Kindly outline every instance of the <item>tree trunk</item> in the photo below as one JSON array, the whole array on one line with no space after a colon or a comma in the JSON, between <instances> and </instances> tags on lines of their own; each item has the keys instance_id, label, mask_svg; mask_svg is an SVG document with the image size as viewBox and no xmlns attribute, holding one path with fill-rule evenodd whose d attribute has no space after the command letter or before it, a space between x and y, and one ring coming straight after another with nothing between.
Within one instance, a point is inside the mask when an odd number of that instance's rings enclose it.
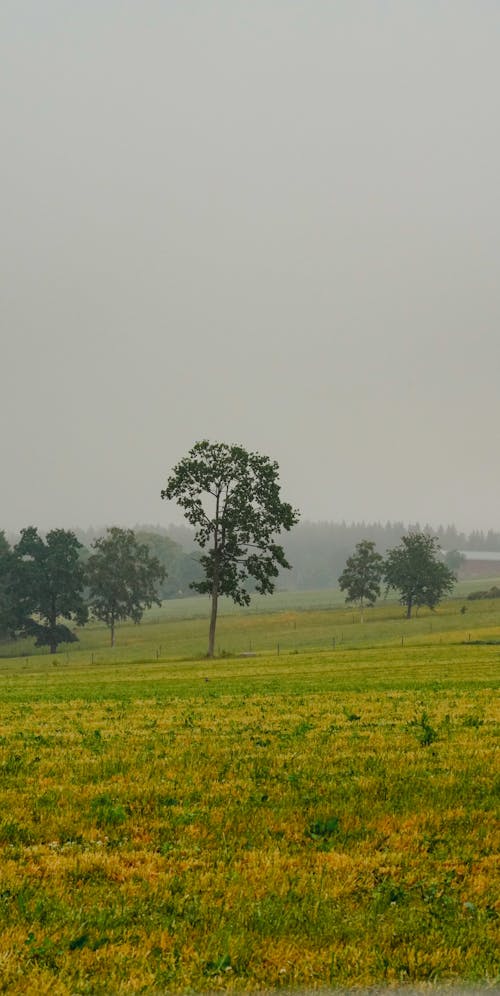
<instances>
[{"instance_id":1,"label":"tree trunk","mask_svg":"<svg viewBox=\"0 0 500 996\"><path fill-rule=\"evenodd\" d=\"M211 613L209 631L209 638L207 654L208 658L214 658L215 637L217 617L219 588L220 567L219 530L218 525L219 519L220 497L220 493L218 493L216 503L216 516L217 526L214 537L214 545L213 549L214 559L214 569L212 581L211 602Z\"/></svg>"},{"instance_id":2,"label":"tree trunk","mask_svg":"<svg viewBox=\"0 0 500 996\"><path fill-rule=\"evenodd\" d=\"M49 626L51 634L50 641L50 654L57 654L57 641L55 638L55 630L57 622L57 615L55 599L53 595L51 597L51 610L48 619Z\"/></svg>"},{"instance_id":3,"label":"tree trunk","mask_svg":"<svg viewBox=\"0 0 500 996\"><path fill-rule=\"evenodd\" d=\"M115 639L115 621L116 620L112 619L110 625L110 641L111 647L114 647Z\"/></svg>"},{"instance_id":4,"label":"tree trunk","mask_svg":"<svg viewBox=\"0 0 500 996\"><path fill-rule=\"evenodd\" d=\"M212 598L210 623L209 632L209 637L207 657L214 658L215 637L217 617L218 601L218 583L213 582L211 600Z\"/></svg>"},{"instance_id":5,"label":"tree trunk","mask_svg":"<svg viewBox=\"0 0 500 996\"><path fill-rule=\"evenodd\" d=\"M407 605L407 609L406 618L409 619L411 618L412 606L412 596L409 596Z\"/></svg>"}]
</instances>

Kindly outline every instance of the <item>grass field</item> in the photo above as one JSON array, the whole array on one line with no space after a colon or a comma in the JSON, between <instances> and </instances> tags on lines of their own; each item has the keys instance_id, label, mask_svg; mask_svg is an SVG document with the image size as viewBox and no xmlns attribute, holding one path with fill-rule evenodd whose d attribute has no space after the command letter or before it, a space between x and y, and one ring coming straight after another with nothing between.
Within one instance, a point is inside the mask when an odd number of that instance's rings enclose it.
<instances>
[{"instance_id":1,"label":"grass field","mask_svg":"<svg viewBox=\"0 0 500 996\"><path fill-rule=\"evenodd\" d=\"M407 646L439 640L459 642L477 639L500 638L500 599L467 602L464 596L475 587L485 587L485 582L467 582L462 593L459 584L457 597L442 604L434 613L424 608L408 622L404 617L404 611L396 601L383 602L366 612L366 621L361 625L359 613L355 608L346 608L342 594L338 589L294 593L279 592L271 596L254 596L250 607L243 609L222 598L217 631L217 651L219 656L244 653L271 654L339 648L359 648L365 646ZM147 612L141 625L126 623L117 626L115 649L109 648L109 634L102 624L91 624L78 631L79 643L61 646L55 660L59 663L85 661L96 663L203 657L207 648L209 601L207 597L196 597L167 601ZM47 657L45 650L35 648L31 639L0 645L0 663L12 654L27 660L36 655Z\"/></svg>"},{"instance_id":2,"label":"grass field","mask_svg":"<svg viewBox=\"0 0 500 996\"><path fill-rule=\"evenodd\" d=\"M250 642L258 656L203 660L207 618L169 618L169 606L140 627L121 627L115 651L106 648L103 628L84 629L80 650L0 661L2 692L0 735L0 990L13 993L145 993L475 983L493 987L498 981L498 781L497 777L499 646L489 641L500 640L500 607L494 603L469 603L464 617L456 600L406 624L397 605L381 605L362 627L352 610L281 604L271 613L226 614L219 623L222 649L248 653Z\"/></svg>"}]
</instances>

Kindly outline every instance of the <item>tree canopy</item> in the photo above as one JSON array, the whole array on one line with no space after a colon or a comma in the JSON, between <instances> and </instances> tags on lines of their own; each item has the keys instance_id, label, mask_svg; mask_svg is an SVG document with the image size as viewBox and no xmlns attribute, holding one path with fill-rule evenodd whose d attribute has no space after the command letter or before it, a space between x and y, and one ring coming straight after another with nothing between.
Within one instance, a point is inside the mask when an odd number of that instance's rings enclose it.
<instances>
[{"instance_id":1,"label":"tree canopy","mask_svg":"<svg viewBox=\"0 0 500 996\"><path fill-rule=\"evenodd\" d=\"M23 618L20 608L17 586L17 558L6 538L4 532L0 530L0 639L4 638L13 637L22 629Z\"/></svg>"},{"instance_id":2,"label":"tree canopy","mask_svg":"<svg viewBox=\"0 0 500 996\"><path fill-rule=\"evenodd\" d=\"M106 536L96 539L92 546L93 552L87 560L86 575L89 592L89 604L93 617L105 623L110 628L110 643L114 645L116 623L130 617L136 624L141 621L145 608L162 604L157 591L165 576L165 569L150 552L145 544L138 543L133 530L113 527L107 530Z\"/></svg>"},{"instance_id":3,"label":"tree canopy","mask_svg":"<svg viewBox=\"0 0 500 996\"><path fill-rule=\"evenodd\" d=\"M248 451L241 446L203 440L197 443L173 470L160 497L176 500L189 523L196 528L195 538L200 547L208 551L199 558L205 575L202 579L191 584L194 589L211 596L211 614L207 655L213 658L219 595L228 595L238 604L245 605L250 601L250 582L259 593L272 593L280 568L289 568L282 546L275 540L282 530L289 531L298 520L298 512L280 498L279 471L277 463L266 456Z\"/></svg>"},{"instance_id":4,"label":"tree canopy","mask_svg":"<svg viewBox=\"0 0 500 996\"><path fill-rule=\"evenodd\" d=\"M433 609L446 594L452 590L455 583L455 576L448 566L444 563L440 556L438 539L430 534L419 532L411 532L402 537L400 545L388 552L384 567L384 577L387 589L399 590L401 604L407 607L407 618L411 617L413 607L426 606Z\"/></svg>"},{"instance_id":5,"label":"tree canopy","mask_svg":"<svg viewBox=\"0 0 500 996\"><path fill-rule=\"evenodd\" d=\"M347 560L346 565L339 579L339 585L342 591L347 591L346 602L353 602L359 604L362 622L363 618L364 605L373 605L380 594L380 586L383 570L383 558L375 549L375 542L368 540L362 540L356 544L355 552Z\"/></svg>"},{"instance_id":6,"label":"tree canopy","mask_svg":"<svg viewBox=\"0 0 500 996\"><path fill-rule=\"evenodd\" d=\"M75 621L78 626L86 622L88 614L83 595L84 587L84 571L79 557L81 546L73 532L62 529L55 529L48 532L45 541L38 533L36 527L29 527L21 531L21 538L13 550L16 560L14 578L17 620L16 626L26 635L34 636L36 646L49 646L50 653L55 653L60 643L76 642L77 638L73 630L59 620Z\"/></svg>"}]
</instances>

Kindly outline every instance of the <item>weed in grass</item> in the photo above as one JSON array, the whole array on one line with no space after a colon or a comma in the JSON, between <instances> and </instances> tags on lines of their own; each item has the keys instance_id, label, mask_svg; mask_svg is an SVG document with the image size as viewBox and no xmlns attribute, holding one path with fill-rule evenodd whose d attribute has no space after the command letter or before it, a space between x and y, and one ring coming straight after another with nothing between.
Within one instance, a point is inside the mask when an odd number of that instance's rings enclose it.
<instances>
[{"instance_id":1,"label":"weed in grass","mask_svg":"<svg viewBox=\"0 0 500 996\"><path fill-rule=\"evenodd\" d=\"M58 959L62 953L60 946L55 943L48 937L44 937L40 939L31 931L25 941L26 951L28 963L35 963L46 967L52 970L56 970L58 966Z\"/></svg>"},{"instance_id":2,"label":"weed in grass","mask_svg":"<svg viewBox=\"0 0 500 996\"><path fill-rule=\"evenodd\" d=\"M318 840L331 837L333 835L337 835L340 828L340 821L338 817L335 816L325 820L318 820L310 824L307 832L309 837L314 840Z\"/></svg>"},{"instance_id":3,"label":"weed in grass","mask_svg":"<svg viewBox=\"0 0 500 996\"><path fill-rule=\"evenodd\" d=\"M354 712L350 711L344 707L343 710L344 714L349 722L356 722L360 720L362 716Z\"/></svg>"},{"instance_id":4,"label":"weed in grass","mask_svg":"<svg viewBox=\"0 0 500 996\"><path fill-rule=\"evenodd\" d=\"M124 806L108 794L104 793L93 799L90 808L90 814L97 827L102 828L115 827L125 822L127 818L127 814Z\"/></svg>"},{"instance_id":5,"label":"weed in grass","mask_svg":"<svg viewBox=\"0 0 500 996\"><path fill-rule=\"evenodd\" d=\"M479 729L479 727L483 725L484 719L477 715L467 715L463 720L463 724L465 728Z\"/></svg>"},{"instance_id":6,"label":"weed in grass","mask_svg":"<svg viewBox=\"0 0 500 996\"><path fill-rule=\"evenodd\" d=\"M372 905L373 911L377 914L385 913L390 907L394 907L403 903L408 899L407 894L403 886L392 878L388 876L383 878L377 885L373 891L372 898Z\"/></svg>"},{"instance_id":7,"label":"weed in grass","mask_svg":"<svg viewBox=\"0 0 500 996\"><path fill-rule=\"evenodd\" d=\"M202 970L204 975L210 978L213 978L222 974L232 972L233 968L229 954L226 954L221 957L214 960L207 961L204 965Z\"/></svg>"},{"instance_id":8,"label":"weed in grass","mask_svg":"<svg viewBox=\"0 0 500 996\"><path fill-rule=\"evenodd\" d=\"M16 776L25 772L28 766L26 756L22 754L10 752L7 756L1 767L2 773L5 777L12 776Z\"/></svg>"},{"instance_id":9,"label":"weed in grass","mask_svg":"<svg viewBox=\"0 0 500 996\"><path fill-rule=\"evenodd\" d=\"M30 832L27 827L19 823L16 819L10 818L6 818L0 822L0 843L11 845L27 845L31 844L33 840L33 836Z\"/></svg>"},{"instance_id":10,"label":"weed in grass","mask_svg":"<svg viewBox=\"0 0 500 996\"><path fill-rule=\"evenodd\" d=\"M297 725L297 726L293 731L293 736L297 737L301 737L309 732L314 729L314 724L307 721L303 721Z\"/></svg>"},{"instance_id":11,"label":"weed in grass","mask_svg":"<svg viewBox=\"0 0 500 996\"><path fill-rule=\"evenodd\" d=\"M100 729L94 729L90 734L81 728L82 740L82 746L85 750L89 750L93 753L101 753L104 747L102 736Z\"/></svg>"},{"instance_id":12,"label":"weed in grass","mask_svg":"<svg viewBox=\"0 0 500 996\"><path fill-rule=\"evenodd\" d=\"M429 746L438 739L438 732L431 726L427 712L424 710L418 718L414 719L410 725L414 730L418 741L421 746Z\"/></svg>"}]
</instances>

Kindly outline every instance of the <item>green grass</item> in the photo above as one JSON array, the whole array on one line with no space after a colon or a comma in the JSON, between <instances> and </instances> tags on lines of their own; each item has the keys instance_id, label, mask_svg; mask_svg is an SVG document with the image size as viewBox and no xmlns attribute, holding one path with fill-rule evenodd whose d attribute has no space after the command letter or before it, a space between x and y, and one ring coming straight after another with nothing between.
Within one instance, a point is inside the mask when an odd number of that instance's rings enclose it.
<instances>
[{"instance_id":1,"label":"green grass","mask_svg":"<svg viewBox=\"0 0 500 996\"><path fill-rule=\"evenodd\" d=\"M216 644L217 655L248 653L284 653L369 646L409 646L442 640L460 643L472 639L500 639L500 600L484 600L469 602L456 598L441 604L434 613L424 608L408 622L401 606L395 601L382 602L366 612L366 621L361 625L358 609L345 607L338 590L301 593L277 593L271 597L257 596L248 609L241 609L224 599L218 622ZM204 656L207 644L209 602L207 598L198 597L164 602L162 608L149 610L140 626L124 623L117 628L115 649L109 648L109 632L100 624L89 625L78 631L79 643L61 647L53 660L70 662L82 659L92 662L145 660L190 659ZM46 650L36 650L31 640L20 640L14 643L0 645L0 664L11 655L28 659L35 654L47 658Z\"/></svg>"},{"instance_id":2,"label":"green grass","mask_svg":"<svg viewBox=\"0 0 500 996\"><path fill-rule=\"evenodd\" d=\"M500 647L473 641L500 638L500 607L494 602L470 603L464 618L456 600L406 623L394 602L374 609L363 626L353 609L298 606L280 603L274 611L222 615L219 628L221 647L238 655L253 646L257 656L204 660L207 619L168 617L172 603L142 626L122 626L113 652L106 647L103 627L86 628L79 649L0 661L0 990L5 992L71 994L243 991L302 988L458 984L494 985L498 980L499 883L498 878L498 698Z\"/></svg>"}]
</instances>

